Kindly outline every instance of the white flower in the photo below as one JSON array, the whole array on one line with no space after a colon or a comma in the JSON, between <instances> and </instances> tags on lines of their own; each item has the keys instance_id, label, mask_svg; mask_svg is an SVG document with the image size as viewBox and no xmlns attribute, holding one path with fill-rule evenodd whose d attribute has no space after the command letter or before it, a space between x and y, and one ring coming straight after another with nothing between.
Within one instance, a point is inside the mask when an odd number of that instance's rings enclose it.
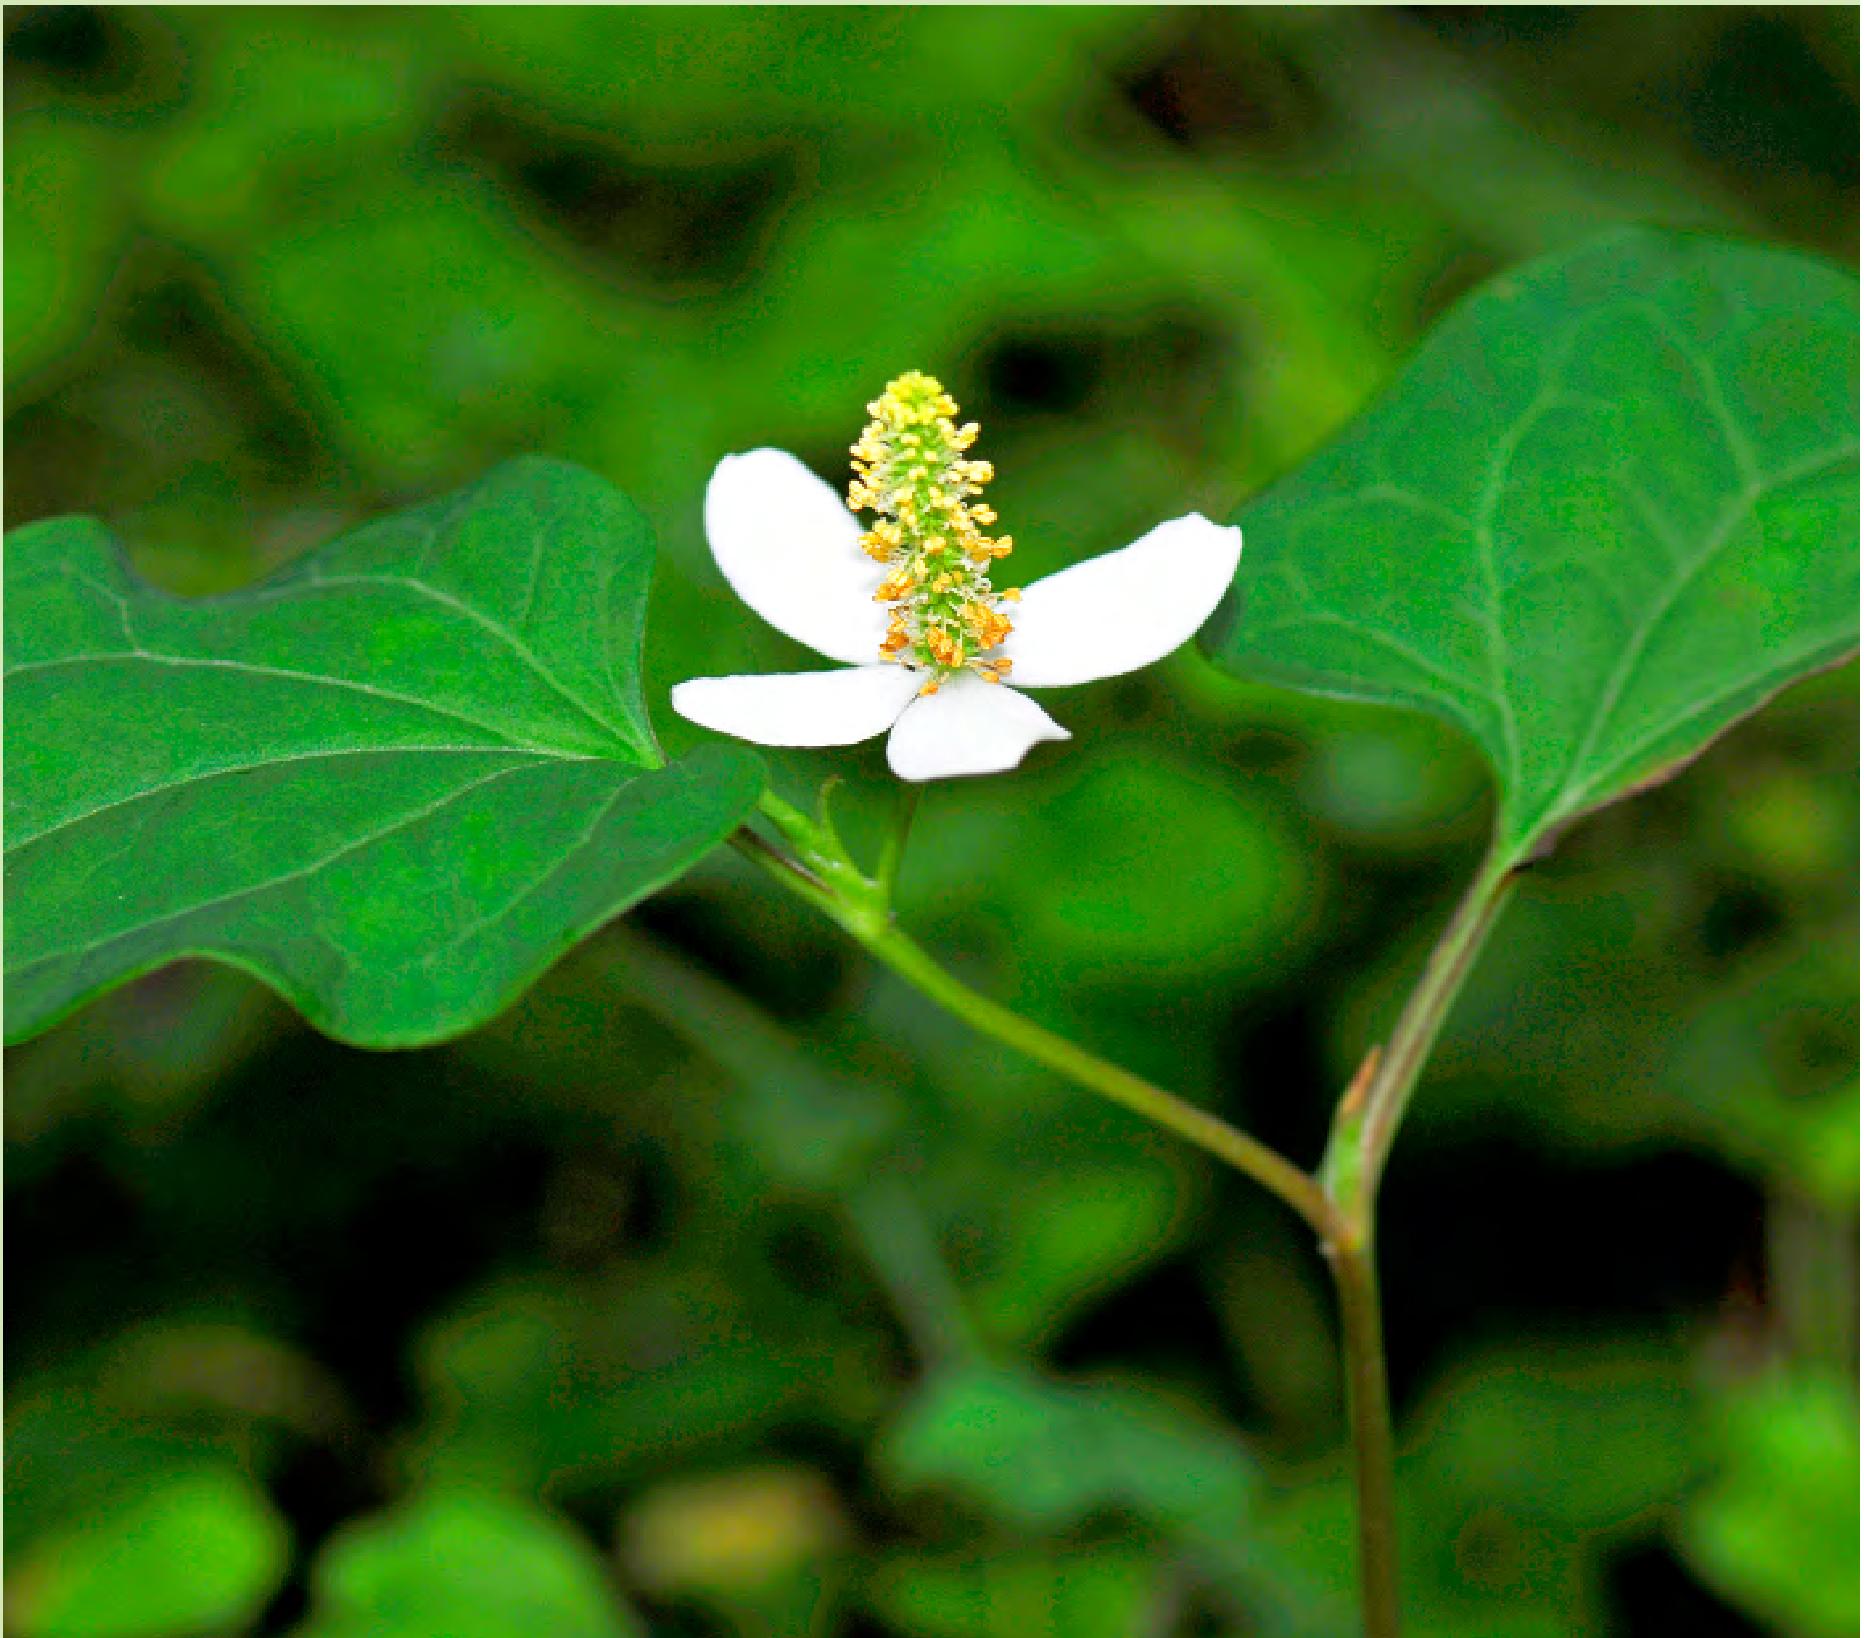
<instances>
[{"instance_id":1,"label":"white flower","mask_svg":"<svg viewBox=\"0 0 1864 1638\"><path fill-rule=\"evenodd\" d=\"M1073 685L1129 672L1161 659L1204 625L1233 578L1241 550L1241 532L1193 514L1160 525L1129 545L1037 581L1018 594L989 587L989 564L1009 552L1009 537L992 542L971 524L994 522L994 512L964 500L991 477L987 463L960 461L976 430L951 426L955 406L929 378L913 375L893 384L872 409L881 416L856 448L858 478L850 503L875 506L884 521L866 536L833 489L786 452L764 448L721 460L707 489L704 524L715 560L736 593L771 625L846 667L819 672L698 678L674 687L671 704L686 719L742 739L774 746L828 746L858 743L891 729L887 757L895 774L909 782L1009 770L1037 743L1071 737L1032 700L1000 679L1012 669L1019 684L1037 688ZM903 427L924 432L933 460L901 470L899 447L887 440ZM920 437L909 429L904 459L919 462ZM912 399L915 383L936 396Z\"/></svg>"}]
</instances>

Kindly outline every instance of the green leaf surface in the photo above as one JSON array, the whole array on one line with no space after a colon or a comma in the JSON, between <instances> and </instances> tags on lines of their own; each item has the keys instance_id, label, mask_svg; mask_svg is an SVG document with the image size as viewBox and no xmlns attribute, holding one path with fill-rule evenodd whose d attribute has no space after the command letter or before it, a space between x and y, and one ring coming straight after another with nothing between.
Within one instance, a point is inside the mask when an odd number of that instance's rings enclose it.
<instances>
[{"instance_id":1,"label":"green leaf surface","mask_svg":"<svg viewBox=\"0 0 1864 1638\"><path fill-rule=\"evenodd\" d=\"M1177 1543L1216 1581L1260 1619L1260 1630L1303 1635L1341 1630L1328 1616L1315 1580L1264 1537L1263 1520L1270 1499L1255 1459L1235 1433L1146 1384L1134 1383L1069 1384L1046 1379L1023 1367L963 1364L932 1373L917 1389L875 1450L878 1468L895 1490L909 1495L932 1490L956 1497L1032 1546L1028 1538L1083 1530L1112 1514L1124 1533L1139 1524Z\"/></svg>"},{"instance_id":2,"label":"green leaf surface","mask_svg":"<svg viewBox=\"0 0 1864 1638\"><path fill-rule=\"evenodd\" d=\"M207 956L256 974L333 1036L376 1048L432 1042L485 1021L579 938L680 874L731 832L759 793L761 766L747 752L712 746L663 766L641 697L639 660L653 548L645 520L606 482L569 465L529 458L508 464L455 496L357 529L265 584L221 599L177 600L137 580L100 524L63 518L14 531L7 552L7 966L9 1039L33 1035L97 992L185 955Z\"/></svg>"},{"instance_id":3,"label":"green leaf surface","mask_svg":"<svg viewBox=\"0 0 1864 1638\"><path fill-rule=\"evenodd\" d=\"M1518 857L1575 817L1663 778L1786 684L1843 656L1857 644L1857 283L1811 257L1718 240L1639 230L1620 233L1506 274L1464 301L1436 330L1384 400L1327 449L1240 512L1246 547L1237 584L1202 639L1217 662L1247 678L1434 712L1463 727L1481 747L1500 783L1499 844Z\"/></svg>"},{"instance_id":4,"label":"green leaf surface","mask_svg":"<svg viewBox=\"0 0 1864 1638\"><path fill-rule=\"evenodd\" d=\"M1055 1384L1018 1369L965 1365L934 1376L921 1387L882 1443L881 1464L902 1489L947 1488L1021 1530L1060 1531L1104 1509L1124 1510L1198 1537L1235 1529L1252 1512L1260 1480L1247 1454L1224 1430L1135 1387Z\"/></svg>"},{"instance_id":5,"label":"green leaf surface","mask_svg":"<svg viewBox=\"0 0 1864 1638\"><path fill-rule=\"evenodd\" d=\"M813 1329L804 1337L756 1323L759 1313L720 1277L669 1265L625 1265L605 1279L562 1276L504 1280L473 1293L432 1327L416 1348L427 1416L405 1456L405 1470L433 1484L543 1489L565 1499L626 1477L657 1473L729 1440L754 1441L781 1420L819 1417L830 1382L840 1393L863 1386L856 1357L842 1338Z\"/></svg>"},{"instance_id":6,"label":"green leaf surface","mask_svg":"<svg viewBox=\"0 0 1864 1638\"><path fill-rule=\"evenodd\" d=\"M463 1491L431 1493L388 1515L350 1525L313 1566L315 1613L300 1638L538 1638L631 1638L645 1630L608 1581L594 1553L562 1521L514 1499Z\"/></svg>"},{"instance_id":7,"label":"green leaf surface","mask_svg":"<svg viewBox=\"0 0 1864 1638\"><path fill-rule=\"evenodd\" d=\"M1809 1368L1737 1385L1725 1393L1709 1437L1718 1470L1710 1483L1690 1498L1679 1527L1683 1550L1711 1585L1776 1631L1810 1638L1844 1638L1859 1628L1859 1442L1853 1397L1845 1384Z\"/></svg>"},{"instance_id":8,"label":"green leaf surface","mask_svg":"<svg viewBox=\"0 0 1864 1638\"><path fill-rule=\"evenodd\" d=\"M962 1556L899 1554L879 1564L866 1591L869 1603L886 1621L889 1629L914 1638L1086 1638L1121 1638L1158 1629L1160 1566L1146 1550L1100 1544L1088 1549L1043 1552L1007 1550Z\"/></svg>"},{"instance_id":9,"label":"green leaf surface","mask_svg":"<svg viewBox=\"0 0 1864 1638\"><path fill-rule=\"evenodd\" d=\"M254 1620L284 1579L289 1560L288 1532L255 1482L231 1467L198 1464L157 1474L100 1510L74 1519L65 1529L37 1541L9 1567L9 1629L27 1638L172 1638L176 1634L232 1631Z\"/></svg>"}]
</instances>

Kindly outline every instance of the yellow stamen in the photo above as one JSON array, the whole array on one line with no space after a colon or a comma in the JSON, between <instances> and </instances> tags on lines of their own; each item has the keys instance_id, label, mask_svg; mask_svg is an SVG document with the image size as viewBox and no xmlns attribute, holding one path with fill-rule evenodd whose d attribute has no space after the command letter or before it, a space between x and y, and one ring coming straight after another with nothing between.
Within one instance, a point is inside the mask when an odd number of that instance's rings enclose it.
<instances>
[{"instance_id":1,"label":"yellow stamen","mask_svg":"<svg viewBox=\"0 0 1864 1638\"><path fill-rule=\"evenodd\" d=\"M963 663L965 656L962 643L941 627L931 627L925 635L926 645L939 665L954 670Z\"/></svg>"},{"instance_id":2,"label":"yellow stamen","mask_svg":"<svg viewBox=\"0 0 1864 1638\"><path fill-rule=\"evenodd\" d=\"M867 408L872 419L850 449L854 478L848 489L849 507L881 514L859 540L862 551L889 570L874 591L875 600L892 606L881 655L929 673L928 694L947 676L968 668L991 681L1000 680L997 662L987 656L1009 636L1012 624L1000 605L1015 600L992 590L990 564L1010 552L1011 537L991 538L982 530L997 521L994 508L970 502L995 475L990 462L966 458L981 431L974 421L956 425L957 405L935 379L913 370L897 378Z\"/></svg>"}]
</instances>

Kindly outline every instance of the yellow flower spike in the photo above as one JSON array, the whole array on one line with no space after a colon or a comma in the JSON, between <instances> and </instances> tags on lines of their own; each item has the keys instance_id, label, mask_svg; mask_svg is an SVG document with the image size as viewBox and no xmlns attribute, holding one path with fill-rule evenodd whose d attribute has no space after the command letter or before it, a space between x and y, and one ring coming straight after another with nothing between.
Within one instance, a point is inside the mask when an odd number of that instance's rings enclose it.
<instances>
[{"instance_id":1,"label":"yellow flower spike","mask_svg":"<svg viewBox=\"0 0 1864 1638\"><path fill-rule=\"evenodd\" d=\"M982 431L976 422L955 423L958 406L937 380L916 370L895 378L868 407L870 421L850 449L855 477L847 492L851 507L881 514L861 540L862 550L890 570L873 593L876 600L893 606L882 656L927 672L932 685L965 668L995 680L994 663L983 657L1010 635L1011 624L989 582L990 563L1008 552L1009 536L995 541L982 530L997 520L994 508L970 502L995 475L990 462L966 458Z\"/></svg>"}]
</instances>

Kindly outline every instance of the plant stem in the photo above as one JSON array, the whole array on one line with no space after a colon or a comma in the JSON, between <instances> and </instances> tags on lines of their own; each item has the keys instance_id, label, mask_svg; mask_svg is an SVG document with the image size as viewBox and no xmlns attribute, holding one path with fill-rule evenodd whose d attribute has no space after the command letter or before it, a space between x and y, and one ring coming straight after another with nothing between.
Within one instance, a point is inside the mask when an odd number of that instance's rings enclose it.
<instances>
[{"instance_id":1,"label":"plant stem","mask_svg":"<svg viewBox=\"0 0 1864 1638\"><path fill-rule=\"evenodd\" d=\"M1407 1001L1365 1093L1363 1125L1358 1133L1357 1200L1339 1201L1364 1238L1369 1239L1377 1186L1413 1089L1449 1011L1489 933L1512 894L1517 868L1513 858L1491 853L1431 952L1417 985Z\"/></svg>"},{"instance_id":2,"label":"plant stem","mask_svg":"<svg viewBox=\"0 0 1864 1638\"><path fill-rule=\"evenodd\" d=\"M1398 1129L1426 1060L1488 934L1510 897L1516 873L1513 859L1495 852L1484 864L1438 940L1387 1044L1368 1057L1337 1109L1331 1139L1318 1176L1334 1210L1335 1230L1323 1240L1339 1303L1357 1508L1362 1611L1366 1638L1395 1638L1400 1629L1393 1438L1374 1248L1377 1190Z\"/></svg>"},{"instance_id":3,"label":"plant stem","mask_svg":"<svg viewBox=\"0 0 1864 1638\"><path fill-rule=\"evenodd\" d=\"M974 991L937 964L899 928L891 924L874 937L862 939L871 953L930 999L973 1028L1194 1143L1277 1194L1324 1237L1334 1232L1334 1213L1314 1180L1273 1150L1218 1117L1052 1033Z\"/></svg>"},{"instance_id":4,"label":"plant stem","mask_svg":"<svg viewBox=\"0 0 1864 1638\"><path fill-rule=\"evenodd\" d=\"M1329 1244L1326 1250L1337 1293L1342 1326L1348 1414L1351 1428L1360 1558L1361 1608L1365 1638L1399 1638L1400 1617L1393 1437L1374 1253L1370 1239L1350 1245Z\"/></svg>"},{"instance_id":5,"label":"plant stem","mask_svg":"<svg viewBox=\"0 0 1864 1638\"><path fill-rule=\"evenodd\" d=\"M1316 1181L1278 1153L1216 1116L1058 1036L970 989L938 964L897 926L882 901L846 903L827 885L815 885L767 845L743 832L736 839L741 849L787 887L815 903L885 965L963 1023L1184 1138L1276 1193L1325 1239L1338 1231L1337 1214Z\"/></svg>"},{"instance_id":6,"label":"plant stem","mask_svg":"<svg viewBox=\"0 0 1864 1638\"><path fill-rule=\"evenodd\" d=\"M883 964L969 1026L1184 1138L1268 1188L1301 1215L1320 1237L1338 1295L1357 1503L1364 1638L1399 1638L1400 1614L1393 1437L1374 1249L1375 1206L1379 1181L1417 1079L1476 957L1512 892L1518 860L1498 850L1491 853L1446 927L1384 1048L1370 1054L1339 1104L1326 1156L1314 1177L1228 1123L979 995L941 967L898 927L891 910L892 891L915 803L905 797L873 880L858 872L835 836L772 796L763 810L799 849L800 863L746 831L738 839L743 850L788 887L823 910Z\"/></svg>"}]
</instances>

